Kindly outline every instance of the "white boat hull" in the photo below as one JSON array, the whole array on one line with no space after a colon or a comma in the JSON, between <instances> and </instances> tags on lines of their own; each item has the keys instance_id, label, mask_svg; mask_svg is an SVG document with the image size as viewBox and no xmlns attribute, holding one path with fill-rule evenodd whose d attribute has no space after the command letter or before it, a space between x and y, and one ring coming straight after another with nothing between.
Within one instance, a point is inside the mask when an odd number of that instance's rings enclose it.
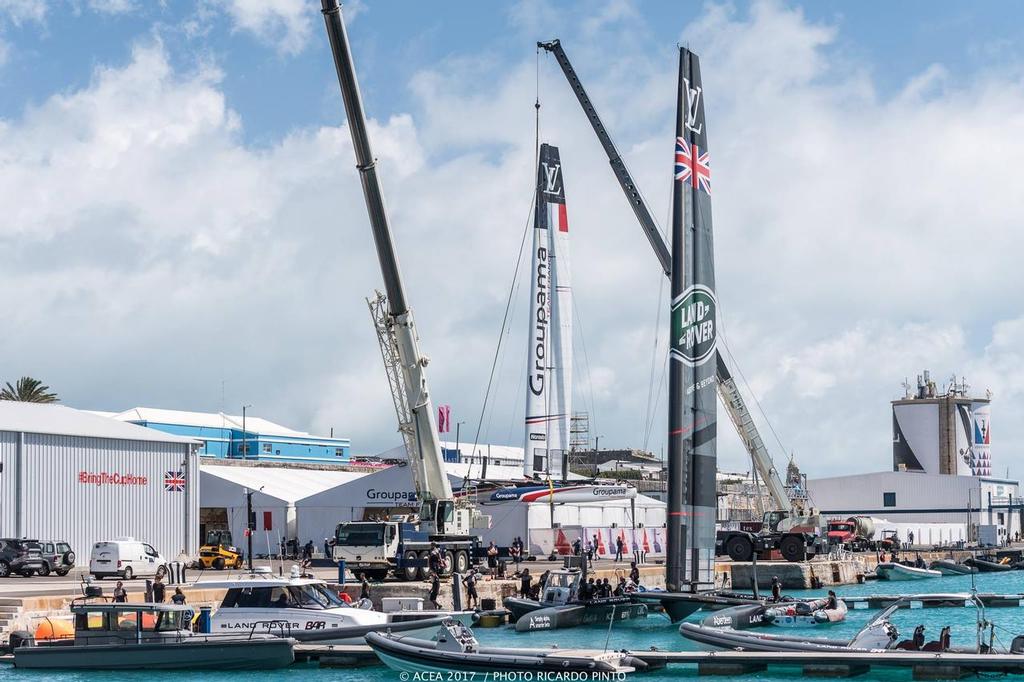
<instances>
[{"instance_id":1,"label":"white boat hull","mask_svg":"<svg viewBox=\"0 0 1024 682\"><path fill-rule=\"evenodd\" d=\"M940 571L897 564L887 562L880 564L876 567L876 573L880 579L892 581L905 581L925 579L941 577L942 573Z\"/></svg>"}]
</instances>

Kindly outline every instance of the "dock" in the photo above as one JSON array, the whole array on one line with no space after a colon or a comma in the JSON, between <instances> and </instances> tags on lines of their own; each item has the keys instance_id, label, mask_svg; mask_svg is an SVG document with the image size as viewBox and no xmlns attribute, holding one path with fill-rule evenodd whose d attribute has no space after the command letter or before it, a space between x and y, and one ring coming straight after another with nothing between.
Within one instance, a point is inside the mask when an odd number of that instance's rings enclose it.
<instances>
[{"instance_id":1,"label":"dock","mask_svg":"<svg viewBox=\"0 0 1024 682\"><path fill-rule=\"evenodd\" d=\"M920 652L906 652L887 654L872 652L763 652L741 651L637 651L629 653L655 669L670 665L696 665L699 676L723 675L728 676L763 672L771 668L786 667L800 667L805 677L850 677L863 674L875 668L910 668L915 680L955 679L977 672L1008 674L1024 674L1024 655Z\"/></svg>"},{"instance_id":2,"label":"dock","mask_svg":"<svg viewBox=\"0 0 1024 682\"><path fill-rule=\"evenodd\" d=\"M850 609L882 609L907 596L896 594L877 594L860 596L840 596ZM971 601L966 599L964 594L949 594L911 601L908 608L933 608L961 606L975 608L975 604ZM975 596L988 608L1016 608L1024 606L1024 594L996 594L980 593Z\"/></svg>"}]
</instances>

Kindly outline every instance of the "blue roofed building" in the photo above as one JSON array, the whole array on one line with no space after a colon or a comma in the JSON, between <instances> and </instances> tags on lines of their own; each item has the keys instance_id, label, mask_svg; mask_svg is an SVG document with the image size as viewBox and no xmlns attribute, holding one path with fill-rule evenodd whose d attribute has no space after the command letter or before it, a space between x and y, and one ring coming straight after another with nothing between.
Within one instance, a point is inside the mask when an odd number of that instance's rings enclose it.
<instances>
[{"instance_id":1,"label":"blue roofed building","mask_svg":"<svg viewBox=\"0 0 1024 682\"><path fill-rule=\"evenodd\" d=\"M350 439L318 436L295 430L256 416L241 417L222 413L208 413L139 407L117 413L99 413L122 421L201 441L199 452L202 457L237 460L349 464L351 445Z\"/></svg>"}]
</instances>

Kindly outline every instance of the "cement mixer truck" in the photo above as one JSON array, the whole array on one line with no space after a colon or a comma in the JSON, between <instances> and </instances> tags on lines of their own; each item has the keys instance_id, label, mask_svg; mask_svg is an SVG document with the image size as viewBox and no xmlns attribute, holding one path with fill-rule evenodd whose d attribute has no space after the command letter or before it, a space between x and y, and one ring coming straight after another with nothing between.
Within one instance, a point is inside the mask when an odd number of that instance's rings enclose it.
<instances>
[{"instance_id":1,"label":"cement mixer truck","mask_svg":"<svg viewBox=\"0 0 1024 682\"><path fill-rule=\"evenodd\" d=\"M890 535L886 537L876 537L876 530L887 522L867 516L852 516L845 519L833 519L828 521L826 536L829 545L843 545L853 551L877 550L879 549L890 550L898 543L898 539Z\"/></svg>"}]
</instances>

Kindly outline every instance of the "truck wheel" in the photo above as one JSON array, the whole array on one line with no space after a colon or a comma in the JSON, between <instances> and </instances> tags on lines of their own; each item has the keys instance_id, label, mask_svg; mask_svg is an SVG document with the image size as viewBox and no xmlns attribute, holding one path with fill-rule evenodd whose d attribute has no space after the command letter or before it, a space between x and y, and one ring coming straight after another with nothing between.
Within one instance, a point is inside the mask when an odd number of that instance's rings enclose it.
<instances>
[{"instance_id":1,"label":"truck wheel","mask_svg":"<svg viewBox=\"0 0 1024 682\"><path fill-rule=\"evenodd\" d=\"M432 573L429 567L429 551L423 551L419 553L418 558L427 564L417 570L417 577L421 580L426 580L430 579Z\"/></svg>"},{"instance_id":2,"label":"truck wheel","mask_svg":"<svg viewBox=\"0 0 1024 682\"><path fill-rule=\"evenodd\" d=\"M403 560L406 564L401 568L401 576L403 580L412 582L417 579L419 572L418 568L408 565L408 562L417 560L419 556L414 550L407 550L403 556Z\"/></svg>"},{"instance_id":3,"label":"truck wheel","mask_svg":"<svg viewBox=\"0 0 1024 682\"><path fill-rule=\"evenodd\" d=\"M385 569L380 569L376 570L369 570L364 572L366 576L369 580L378 581L383 581L387 578L389 570Z\"/></svg>"},{"instance_id":4,"label":"truck wheel","mask_svg":"<svg viewBox=\"0 0 1024 682\"><path fill-rule=\"evenodd\" d=\"M726 544L726 552L733 561L745 562L751 560L753 553L753 546L749 539L745 537L737 535L729 539Z\"/></svg>"},{"instance_id":5,"label":"truck wheel","mask_svg":"<svg viewBox=\"0 0 1024 682\"><path fill-rule=\"evenodd\" d=\"M465 550L460 550L455 553L455 571L461 574L465 574L469 569L469 559L468 554Z\"/></svg>"},{"instance_id":6,"label":"truck wheel","mask_svg":"<svg viewBox=\"0 0 1024 682\"><path fill-rule=\"evenodd\" d=\"M212 563L213 568L217 570L223 570L225 567L225 561L223 557L216 557Z\"/></svg>"},{"instance_id":7,"label":"truck wheel","mask_svg":"<svg viewBox=\"0 0 1024 682\"><path fill-rule=\"evenodd\" d=\"M785 560L791 562L803 561L806 557L806 546L801 537L791 535L783 538L779 545L780 552Z\"/></svg>"}]
</instances>

